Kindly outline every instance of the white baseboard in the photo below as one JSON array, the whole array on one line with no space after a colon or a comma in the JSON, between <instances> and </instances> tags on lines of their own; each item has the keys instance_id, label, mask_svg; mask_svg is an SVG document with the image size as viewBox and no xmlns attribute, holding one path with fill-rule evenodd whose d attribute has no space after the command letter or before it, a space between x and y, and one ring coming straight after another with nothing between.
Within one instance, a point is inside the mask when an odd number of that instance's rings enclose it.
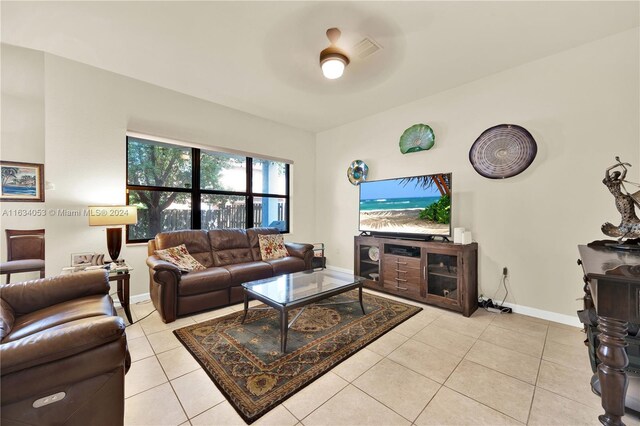
<instances>
[{"instance_id":1,"label":"white baseboard","mask_svg":"<svg viewBox=\"0 0 640 426\"><path fill-rule=\"evenodd\" d=\"M150 294L148 293L144 293L142 294L141 294L130 296L129 305L150 300ZM113 295L114 304L117 308L121 306L118 299L117 300L117 295Z\"/></svg>"},{"instance_id":2,"label":"white baseboard","mask_svg":"<svg viewBox=\"0 0 640 426\"><path fill-rule=\"evenodd\" d=\"M328 266L327 264L326 269L333 270L340 272L351 274L355 273L354 272L352 269L342 268L329 265Z\"/></svg>"},{"instance_id":3,"label":"white baseboard","mask_svg":"<svg viewBox=\"0 0 640 426\"><path fill-rule=\"evenodd\" d=\"M145 293L136 295L130 297L130 304L142 302L149 300L150 300L150 293Z\"/></svg>"},{"instance_id":4,"label":"white baseboard","mask_svg":"<svg viewBox=\"0 0 640 426\"><path fill-rule=\"evenodd\" d=\"M530 316L554 322L577 327L583 327L577 316L562 314L521 305L509 303L504 303L504 306L510 307L514 313ZM353 274L353 270L328 265L327 269Z\"/></svg>"},{"instance_id":5,"label":"white baseboard","mask_svg":"<svg viewBox=\"0 0 640 426\"><path fill-rule=\"evenodd\" d=\"M525 306L505 302L504 306L510 307L515 313L530 316L568 325L577 327L581 327L583 326L576 315L567 315Z\"/></svg>"}]
</instances>

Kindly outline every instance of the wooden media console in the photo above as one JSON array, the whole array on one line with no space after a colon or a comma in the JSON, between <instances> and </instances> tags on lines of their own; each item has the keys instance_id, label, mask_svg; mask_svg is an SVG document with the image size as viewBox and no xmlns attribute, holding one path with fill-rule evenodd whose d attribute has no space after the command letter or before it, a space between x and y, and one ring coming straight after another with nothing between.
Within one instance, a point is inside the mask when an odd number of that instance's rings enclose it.
<instances>
[{"instance_id":1,"label":"wooden media console","mask_svg":"<svg viewBox=\"0 0 640 426\"><path fill-rule=\"evenodd\" d=\"M355 274L366 279L364 286L368 288L457 311L468 317L476 310L478 305L477 282L477 243L463 245L446 242L419 241L369 236L356 236L354 240L354 256Z\"/></svg>"}]
</instances>

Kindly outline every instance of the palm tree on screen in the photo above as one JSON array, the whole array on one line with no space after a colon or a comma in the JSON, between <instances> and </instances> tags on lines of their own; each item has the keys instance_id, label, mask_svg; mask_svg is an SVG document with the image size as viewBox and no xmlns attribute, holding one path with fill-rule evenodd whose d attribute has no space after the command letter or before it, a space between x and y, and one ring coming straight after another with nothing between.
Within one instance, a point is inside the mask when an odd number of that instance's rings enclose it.
<instances>
[{"instance_id":1,"label":"palm tree on screen","mask_svg":"<svg viewBox=\"0 0 640 426\"><path fill-rule=\"evenodd\" d=\"M404 186L410 183L415 183L415 185L423 188L428 189L435 185L439 191L441 195L451 195L451 174L437 174L431 175L418 176L403 178L400 183Z\"/></svg>"}]
</instances>

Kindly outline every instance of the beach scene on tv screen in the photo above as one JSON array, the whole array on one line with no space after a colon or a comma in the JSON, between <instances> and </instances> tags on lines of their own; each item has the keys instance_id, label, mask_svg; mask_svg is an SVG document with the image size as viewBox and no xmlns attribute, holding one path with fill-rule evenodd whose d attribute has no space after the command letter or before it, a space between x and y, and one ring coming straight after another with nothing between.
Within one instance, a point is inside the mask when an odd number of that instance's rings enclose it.
<instances>
[{"instance_id":1,"label":"beach scene on tv screen","mask_svg":"<svg viewBox=\"0 0 640 426\"><path fill-rule=\"evenodd\" d=\"M360 186L360 231L383 233L441 235L447 236L450 234L451 192L451 174L438 174L376 181L362 182Z\"/></svg>"}]
</instances>

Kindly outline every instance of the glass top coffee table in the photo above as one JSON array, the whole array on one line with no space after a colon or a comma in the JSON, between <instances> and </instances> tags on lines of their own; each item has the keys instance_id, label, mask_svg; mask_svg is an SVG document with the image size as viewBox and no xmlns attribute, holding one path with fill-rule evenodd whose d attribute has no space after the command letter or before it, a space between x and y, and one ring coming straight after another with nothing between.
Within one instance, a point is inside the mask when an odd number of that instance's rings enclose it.
<instances>
[{"instance_id":1,"label":"glass top coffee table","mask_svg":"<svg viewBox=\"0 0 640 426\"><path fill-rule=\"evenodd\" d=\"M244 324L249 308L248 304L250 296L279 311L280 315L281 351L286 353L287 333L289 328L303 312L305 306L312 304L338 294L357 288L359 289L359 301L363 314L366 315L362 299L362 289L364 278L350 274L324 269L320 270L313 270L284 275L245 283L241 284L244 291L244 315L242 320ZM303 307L289 323L288 316L289 310Z\"/></svg>"}]
</instances>

